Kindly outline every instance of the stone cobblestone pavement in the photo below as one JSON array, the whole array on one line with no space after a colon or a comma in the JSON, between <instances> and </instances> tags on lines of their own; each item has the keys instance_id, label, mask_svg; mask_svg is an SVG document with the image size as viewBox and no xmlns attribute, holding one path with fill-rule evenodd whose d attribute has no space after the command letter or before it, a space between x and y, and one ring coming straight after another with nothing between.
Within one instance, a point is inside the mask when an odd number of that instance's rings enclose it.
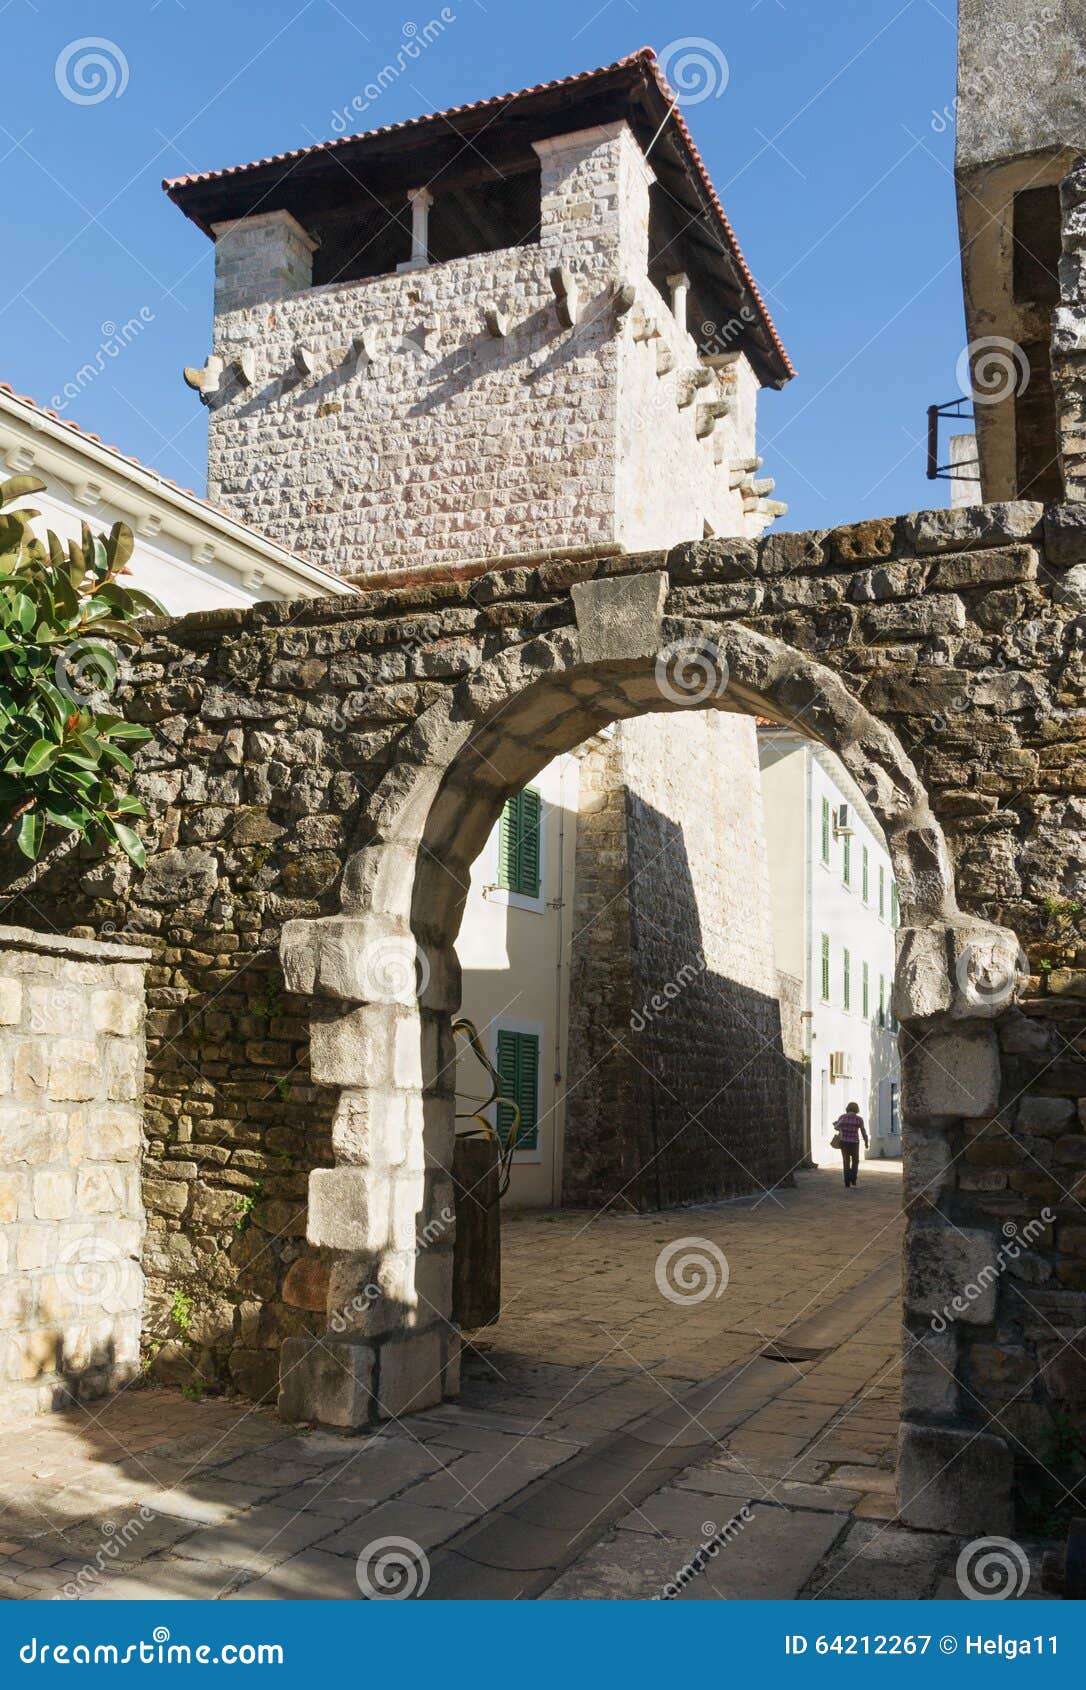
<instances>
[{"instance_id":1,"label":"stone cobblestone pavement","mask_svg":"<svg viewBox=\"0 0 1086 1690\"><path fill-rule=\"evenodd\" d=\"M660 1594L709 1534L748 1509L727 1549L682 1590L682 1598L951 1596L958 1540L893 1526L893 1456L898 1414L900 1183L896 1167L869 1163L857 1192L845 1194L830 1170L799 1175L796 1188L761 1199L640 1217L591 1217L584 1212L510 1217L505 1236L503 1320L471 1340L460 1399L357 1438L286 1428L268 1408L141 1388L0 1434L0 1594L7 1598L359 1599L358 1557L393 1536L414 1542L426 1597L644 1598ZM669 1300L656 1283L660 1252L697 1246L716 1279L686 1286L692 1301Z\"/></svg>"}]
</instances>

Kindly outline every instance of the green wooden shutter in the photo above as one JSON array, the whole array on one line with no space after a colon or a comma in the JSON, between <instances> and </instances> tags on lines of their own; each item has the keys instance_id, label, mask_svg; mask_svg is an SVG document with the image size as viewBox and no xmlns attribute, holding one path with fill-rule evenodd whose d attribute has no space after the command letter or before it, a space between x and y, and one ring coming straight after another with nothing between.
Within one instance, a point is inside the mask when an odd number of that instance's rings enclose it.
<instances>
[{"instance_id":1,"label":"green wooden shutter","mask_svg":"<svg viewBox=\"0 0 1086 1690\"><path fill-rule=\"evenodd\" d=\"M525 896L538 897L540 889L540 850L541 800L538 791L528 788L519 795L521 807L520 838L519 883L516 890Z\"/></svg>"},{"instance_id":2,"label":"green wooden shutter","mask_svg":"<svg viewBox=\"0 0 1086 1690\"><path fill-rule=\"evenodd\" d=\"M821 995L822 1001L828 1002L830 997L830 941L828 935L822 933L821 938Z\"/></svg>"},{"instance_id":3,"label":"green wooden shutter","mask_svg":"<svg viewBox=\"0 0 1086 1690\"><path fill-rule=\"evenodd\" d=\"M499 1076L500 1094L516 1102L521 1111L516 1143L517 1150L535 1150L538 1145L539 1036L498 1029L495 1067ZM497 1107L497 1129L503 1144L507 1144L514 1125L513 1111L499 1103Z\"/></svg>"},{"instance_id":4,"label":"green wooden shutter","mask_svg":"<svg viewBox=\"0 0 1086 1690\"><path fill-rule=\"evenodd\" d=\"M821 802L821 862L828 864L830 859L830 840L831 836L830 819L830 805L828 799L823 798Z\"/></svg>"},{"instance_id":5,"label":"green wooden shutter","mask_svg":"<svg viewBox=\"0 0 1086 1690\"><path fill-rule=\"evenodd\" d=\"M850 1009L851 995L851 959L849 949L844 949L843 954L843 1007L846 1011Z\"/></svg>"},{"instance_id":6,"label":"green wooden shutter","mask_svg":"<svg viewBox=\"0 0 1086 1690\"><path fill-rule=\"evenodd\" d=\"M537 898L540 890L540 848L541 802L539 793L533 789L526 789L505 801L499 825L499 887L521 895Z\"/></svg>"},{"instance_id":7,"label":"green wooden shutter","mask_svg":"<svg viewBox=\"0 0 1086 1690\"><path fill-rule=\"evenodd\" d=\"M517 836L519 813L519 794L506 801L502 811L499 826L499 885L504 889L512 889L517 858Z\"/></svg>"},{"instance_id":8,"label":"green wooden shutter","mask_svg":"<svg viewBox=\"0 0 1086 1690\"><path fill-rule=\"evenodd\" d=\"M866 904L869 900L869 853L866 844L862 849L862 898Z\"/></svg>"},{"instance_id":9,"label":"green wooden shutter","mask_svg":"<svg viewBox=\"0 0 1086 1690\"><path fill-rule=\"evenodd\" d=\"M850 886L852 878L851 837L846 833L843 840L843 878L845 886Z\"/></svg>"},{"instance_id":10,"label":"green wooden shutter","mask_svg":"<svg viewBox=\"0 0 1086 1690\"><path fill-rule=\"evenodd\" d=\"M865 1019L870 1015L870 978L869 963L865 961L862 965L862 1013Z\"/></svg>"}]
</instances>

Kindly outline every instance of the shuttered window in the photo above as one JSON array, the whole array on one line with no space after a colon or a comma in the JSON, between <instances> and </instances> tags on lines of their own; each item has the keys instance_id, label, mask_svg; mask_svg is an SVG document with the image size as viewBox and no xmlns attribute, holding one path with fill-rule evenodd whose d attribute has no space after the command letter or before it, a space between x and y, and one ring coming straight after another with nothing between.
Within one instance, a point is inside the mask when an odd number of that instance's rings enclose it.
<instances>
[{"instance_id":1,"label":"shuttered window","mask_svg":"<svg viewBox=\"0 0 1086 1690\"><path fill-rule=\"evenodd\" d=\"M540 846L541 802L539 792L529 787L506 801L499 825L499 886L514 893L529 897L538 897L540 890Z\"/></svg>"},{"instance_id":2,"label":"shuttered window","mask_svg":"<svg viewBox=\"0 0 1086 1690\"><path fill-rule=\"evenodd\" d=\"M847 1011L851 1006L851 959L849 949L844 949L842 960L843 1008Z\"/></svg>"},{"instance_id":3,"label":"shuttered window","mask_svg":"<svg viewBox=\"0 0 1086 1690\"><path fill-rule=\"evenodd\" d=\"M513 1100L521 1110L516 1142L517 1151L534 1150L538 1147L539 1126L538 1117L539 1054L540 1044L538 1035L499 1029L497 1034L496 1067L499 1078L500 1095ZM499 1102L497 1109L497 1129L503 1144L507 1144L515 1122L514 1112Z\"/></svg>"},{"instance_id":4,"label":"shuttered window","mask_svg":"<svg viewBox=\"0 0 1086 1690\"><path fill-rule=\"evenodd\" d=\"M830 996L830 941L828 935L822 933L821 938L821 1000L828 1003Z\"/></svg>"},{"instance_id":5,"label":"shuttered window","mask_svg":"<svg viewBox=\"0 0 1086 1690\"><path fill-rule=\"evenodd\" d=\"M862 849L862 897L865 904L869 902L869 867L869 852L866 844Z\"/></svg>"},{"instance_id":6,"label":"shuttered window","mask_svg":"<svg viewBox=\"0 0 1086 1690\"><path fill-rule=\"evenodd\" d=\"M831 829L830 806L828 799L823 798L821 802L821 859L823 863L828 864L830 860L830 851Z\"/></svg>"}]
</instances>

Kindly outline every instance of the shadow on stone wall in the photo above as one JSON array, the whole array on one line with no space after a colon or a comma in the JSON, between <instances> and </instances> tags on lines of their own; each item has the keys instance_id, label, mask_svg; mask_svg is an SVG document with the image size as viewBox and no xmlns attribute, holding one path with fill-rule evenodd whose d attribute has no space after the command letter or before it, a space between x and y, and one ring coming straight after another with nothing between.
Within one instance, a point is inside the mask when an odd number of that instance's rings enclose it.
<instances>
[{"instance_id":1,"label":"shadow on stone wall","mask_svg":"<svg viewBox=\"0 0 1086 1690\"><path fill-rule=\"evenodd\" d=\"M702 921L682 826L627 790L629 854L613 887L596 888L608 925L605 942L594 919L575 934L571 964L571 1004L563 1198L570 1204L642 1211L754 1193L792 1182L794 1125L790 1114L800 1066L783 1053L779 1000L714 972L706 965ZM584 857L613 861L617 814L610 803L579 820L578 877Z\"/></svg>"}]
</instances>

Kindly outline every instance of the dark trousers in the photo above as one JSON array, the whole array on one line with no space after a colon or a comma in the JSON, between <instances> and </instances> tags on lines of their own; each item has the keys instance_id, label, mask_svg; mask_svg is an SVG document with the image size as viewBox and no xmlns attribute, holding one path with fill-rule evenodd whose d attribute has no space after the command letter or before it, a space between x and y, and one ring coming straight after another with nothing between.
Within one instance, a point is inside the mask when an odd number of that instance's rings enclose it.
<instances>
[{"instance_id":1,"label":"dark trousers","mask_svg":"<svg viewBox=\"0 0 1086 1690\"><path fill-rule=\"evenodd\" d=\"M850 1143L844 1141L840 1147L842 1157L844 1181L845 1186L856 1185L857 1181L859 1158L859 1141Z\"/></svg>"}]
</instances>

